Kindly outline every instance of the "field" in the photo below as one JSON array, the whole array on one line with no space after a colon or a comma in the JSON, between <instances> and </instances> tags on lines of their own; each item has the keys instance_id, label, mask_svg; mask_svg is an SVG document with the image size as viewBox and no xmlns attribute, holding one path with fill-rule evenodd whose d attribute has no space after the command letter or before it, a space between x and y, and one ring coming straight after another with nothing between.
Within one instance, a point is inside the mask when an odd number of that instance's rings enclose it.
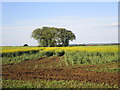
<instances>
[{"instance_id":1,"label":"field","mask_svg":"<svg viewBox=\"0 0 120 90\"><path fill-rule=\"evenodd\" d=\"M120 84L119 80L120 81L118 76L120 72L119 69L120 71L119 65L120 67L119 58L118 59L119 52L118 45L108 45L104 46L83 46L63 47L0 47L3 49L0 51L2 58L2 84L3 88L119 88Z\"/></svg>"}]
</instances>

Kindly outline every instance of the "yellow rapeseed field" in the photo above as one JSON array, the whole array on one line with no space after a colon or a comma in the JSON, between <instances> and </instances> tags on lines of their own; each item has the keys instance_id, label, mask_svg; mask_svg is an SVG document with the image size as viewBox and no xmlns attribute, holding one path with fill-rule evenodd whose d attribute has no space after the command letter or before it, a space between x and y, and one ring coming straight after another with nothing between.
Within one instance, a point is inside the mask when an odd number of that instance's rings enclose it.
<instances>
[{"instance_id":1,"label":"yellow rapeseed field","mask_svg":"<svg viewBox=\"0 0 120 90\"><path fill-rule=\"evenodd\" d=\"M81 51L96 52L118 52L118 45L111 45L107 46L80 46L66 47L14 47L16 46L10 47L0 47L1 48L3 49L1 51L0 49L0 53L14 52L23 51L39 50L46 51Z\"/></svg>"}]
</instances>

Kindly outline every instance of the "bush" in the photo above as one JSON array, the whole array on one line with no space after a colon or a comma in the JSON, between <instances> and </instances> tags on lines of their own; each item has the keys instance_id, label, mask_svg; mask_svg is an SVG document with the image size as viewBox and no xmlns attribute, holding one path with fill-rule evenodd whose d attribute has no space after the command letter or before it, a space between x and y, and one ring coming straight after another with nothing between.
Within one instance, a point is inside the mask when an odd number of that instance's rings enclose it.
<instances>
[{"instance_id":1,"label":"bush","mask_svg":"<svg viewBox=\"0 0 120 90\"><path fill-rule=\"evenodd\" d=\"M63 51L57 51L53 54L55 54L55 56L62 56L66 53Z\"/></svg>"},{"instance_id":2,"label":"bush","mask_svg":"<svg viewBox=\"0 0 120 90\"><path fill-rule=\"evenodd\" d=\"M24 44L23 46L28 46L28 44Z\"/></svg>"},{"instance_id":3,"label":"bush","mask_svg":"<svg viewBox=\"0 0 120 90\"><path fill-rule=\"evenodd\" d=\"M47 57L52 56L53 56L54 52L50 51L48 51L47 53L46 51L46 56L49 56Z\"/></svg>"}]
</instances>

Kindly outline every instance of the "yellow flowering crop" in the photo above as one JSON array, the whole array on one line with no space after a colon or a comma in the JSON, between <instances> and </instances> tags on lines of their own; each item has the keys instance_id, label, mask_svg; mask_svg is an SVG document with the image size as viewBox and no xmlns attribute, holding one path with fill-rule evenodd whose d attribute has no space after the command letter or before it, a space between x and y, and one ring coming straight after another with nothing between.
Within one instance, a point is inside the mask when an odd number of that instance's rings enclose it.
<instances>
[{"instance_id":1,"label":"yellow flowering crop","mask_svg":"<svg viewBox=\"0 0 120 90\"><path fill-rule=\"evenodd\" d=\"M48 51L81 51L96 52L118 52L118 45L111 45L107 46L80 46L66 47L2 47L1 46L2 50L0 50L0 53L14 52L23 51L37 50Z\"/></svg>"}]
</instances>

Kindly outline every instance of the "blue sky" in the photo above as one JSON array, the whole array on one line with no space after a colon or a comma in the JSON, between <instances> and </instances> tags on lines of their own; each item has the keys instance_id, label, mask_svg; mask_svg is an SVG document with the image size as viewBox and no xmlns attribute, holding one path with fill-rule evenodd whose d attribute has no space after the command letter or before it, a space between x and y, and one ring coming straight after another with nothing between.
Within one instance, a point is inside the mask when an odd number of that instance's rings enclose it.
<instances>
[{"instance_id":1,"label":"blue sky","mask_svg":"<svg viewBox=\"0 0 120 90\"><path fill-rule=\"evenodd\" d=\"M2 32L3 38L2 44L5 46L20 46L26 43L33 46L38 45L37 41L31 38L31 33L34 29L43 27L44 26L52 27L65 28L70 30L76 35L77 39L70 43L72 44L75 43L81 43L79 44L86 43L111 43L118 42L118 3L116 2L3 2L2 5L2 21L3 28Z\"/></svg>"}]
</instances>

